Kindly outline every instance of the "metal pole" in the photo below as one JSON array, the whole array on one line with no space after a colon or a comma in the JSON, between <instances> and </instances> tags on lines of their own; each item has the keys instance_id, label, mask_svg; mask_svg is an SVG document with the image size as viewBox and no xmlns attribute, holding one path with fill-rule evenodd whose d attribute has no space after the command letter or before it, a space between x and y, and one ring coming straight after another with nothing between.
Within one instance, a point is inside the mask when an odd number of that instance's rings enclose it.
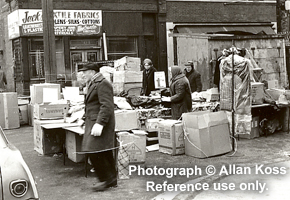
<instances>
[{"instance_id":1,"label":"metal pole","mask_svg":"<svg viewBox=\"0 0 290 200\"><path fill-rule=\"evenodd\" d=\"M235 90L234 75L234 52L232 49L232 147L234 152L235 150L234 142L235 130L235 107L234 109L235 101ZM234 40L232 43L234 44Z\"/></svg>"},{"instance_id":2,"label":"metal pole","mask_svg":"<svg viewBox=\"0 0 290 200\"><path fill-rule=\"evenodd\" d=\"M106 34L107 33L103 32L103 37L104 51L105 60L108 60L107 47Z\"/></svg>"}]
</instances>

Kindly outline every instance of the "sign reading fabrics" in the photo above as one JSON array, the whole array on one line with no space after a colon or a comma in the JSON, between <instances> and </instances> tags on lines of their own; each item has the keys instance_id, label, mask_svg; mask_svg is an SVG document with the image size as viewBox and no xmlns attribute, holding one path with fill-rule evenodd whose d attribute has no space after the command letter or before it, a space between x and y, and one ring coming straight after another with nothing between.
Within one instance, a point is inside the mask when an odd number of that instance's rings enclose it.
<instances>
[{"instance_id":1,"label":"sign reading fabrics","mask_svg":"<svg viewBox=\"0 0 290 200\"><path fill-rule=\"evenodd\" d=\"M101 30L102 22L102 10L54 10L54 23L55 35L96 35L100 34ZM42 10L34 9L18 9L8 15L8 22L9 40L20 36L35 35L42 35L43 31Z\"/></svg>"}]
</instances>

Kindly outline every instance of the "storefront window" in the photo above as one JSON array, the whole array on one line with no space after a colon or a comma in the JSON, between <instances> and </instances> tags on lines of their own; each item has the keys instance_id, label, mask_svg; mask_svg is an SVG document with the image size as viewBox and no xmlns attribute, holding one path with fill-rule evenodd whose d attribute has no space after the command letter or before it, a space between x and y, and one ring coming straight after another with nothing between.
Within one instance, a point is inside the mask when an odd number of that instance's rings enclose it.
<instances>
[{"instance_id":1,"label":"storefront window","mask_svg":"<svg viewBox=\"0 0 290 200\"><path fill-rule=\"evenodd\" d=\"M30 39L29 46L29 61L30 79L43 79L45 78L44 61L44 49L43 40L41 39ZM61 39L56 39L56 45L55 43L56 53L56 64L58 69L57 70L58 73L65 70L61 70L64 65L63 45Z\"/></svg>"},{"instance_id":2,"label":"storefront window","mask_svg":"<svg viewBox=\"0 0 290 200\"><path fill-rule=\"evenodd\" d=\"M108 52L108 59L111 60L115 60L121 58L125 56L136 57L138 57L138 51L137 38L135 37L109 37L107 38Z\"/></svg>"}]
</instances>

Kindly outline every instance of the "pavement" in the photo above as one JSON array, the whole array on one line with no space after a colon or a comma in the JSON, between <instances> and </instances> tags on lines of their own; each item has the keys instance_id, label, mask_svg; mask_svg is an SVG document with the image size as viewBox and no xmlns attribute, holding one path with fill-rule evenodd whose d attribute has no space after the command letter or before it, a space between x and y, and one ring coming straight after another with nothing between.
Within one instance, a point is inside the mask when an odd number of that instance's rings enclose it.
<instances>
[{"instance_id":1,"label":"pavement","mask_svg":"<svg viewBox=\"0 0 290 200\"><path fill-rule=\"evenodd\" d=\"M217 199L289 199L287 186L289 182L290 166L290 134L283 132L278 132L267 137L261 137L253 139L241 139L237 141L237 151L223 155L200 159L184 155L174 156L161 153L157 151L146 153L146 164L140 167L145 170L145 174L134 172L133 171L129 179L122 180L118 180L118 187L110 189L104 192L94 192L91 187L96 180L93 173L89 172L88 177L84 176L84 163L74 163L66 158L67 162L63 164L63 154L57 154L42 156L33 150L33 127L29 126L23 126L19 129L5 130L8 140L14 144L22 153L35 178L41 200L48 200L67 199L72 200L89 199L111 199L130 200L143 199L166 200ZM180 170L173 175L169 169L174 170ZM155 169L159 169L155 175L150 173ZM181 174L182 169L191 170ZM177 187L172 191L167 191L173 189L169 187Z\"/></svg>"}]
</instances>

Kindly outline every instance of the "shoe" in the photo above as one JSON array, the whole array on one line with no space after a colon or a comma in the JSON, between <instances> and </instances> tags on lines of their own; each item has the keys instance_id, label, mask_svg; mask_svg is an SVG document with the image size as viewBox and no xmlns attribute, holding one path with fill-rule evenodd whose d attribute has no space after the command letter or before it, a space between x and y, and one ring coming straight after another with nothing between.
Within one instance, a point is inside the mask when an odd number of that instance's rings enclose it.
<instances>
[{"instance_id":1,"label":"shoe","mask_svg":"<svg viewBox=\"0 0 290 200\"><path fill-rule=\"evenodd\" d=\"M106 182L108 183L106 184L107 186L106 187L108 188L113 187L117 187L117 178L113 178L112 180Z\"/></svg>"},{"instance_id":2,"label":"shoe","mask_svg":"<svg viewBox=\"0 0 290 200\"><path fill-rule=\"evenodd\" d=\"M93 190L97 192L101 191L105 191L107 189L107 185L105 180L104 182L100 182L93 184L94 186L93 185Z\"/></svg>"}]
</instances>

